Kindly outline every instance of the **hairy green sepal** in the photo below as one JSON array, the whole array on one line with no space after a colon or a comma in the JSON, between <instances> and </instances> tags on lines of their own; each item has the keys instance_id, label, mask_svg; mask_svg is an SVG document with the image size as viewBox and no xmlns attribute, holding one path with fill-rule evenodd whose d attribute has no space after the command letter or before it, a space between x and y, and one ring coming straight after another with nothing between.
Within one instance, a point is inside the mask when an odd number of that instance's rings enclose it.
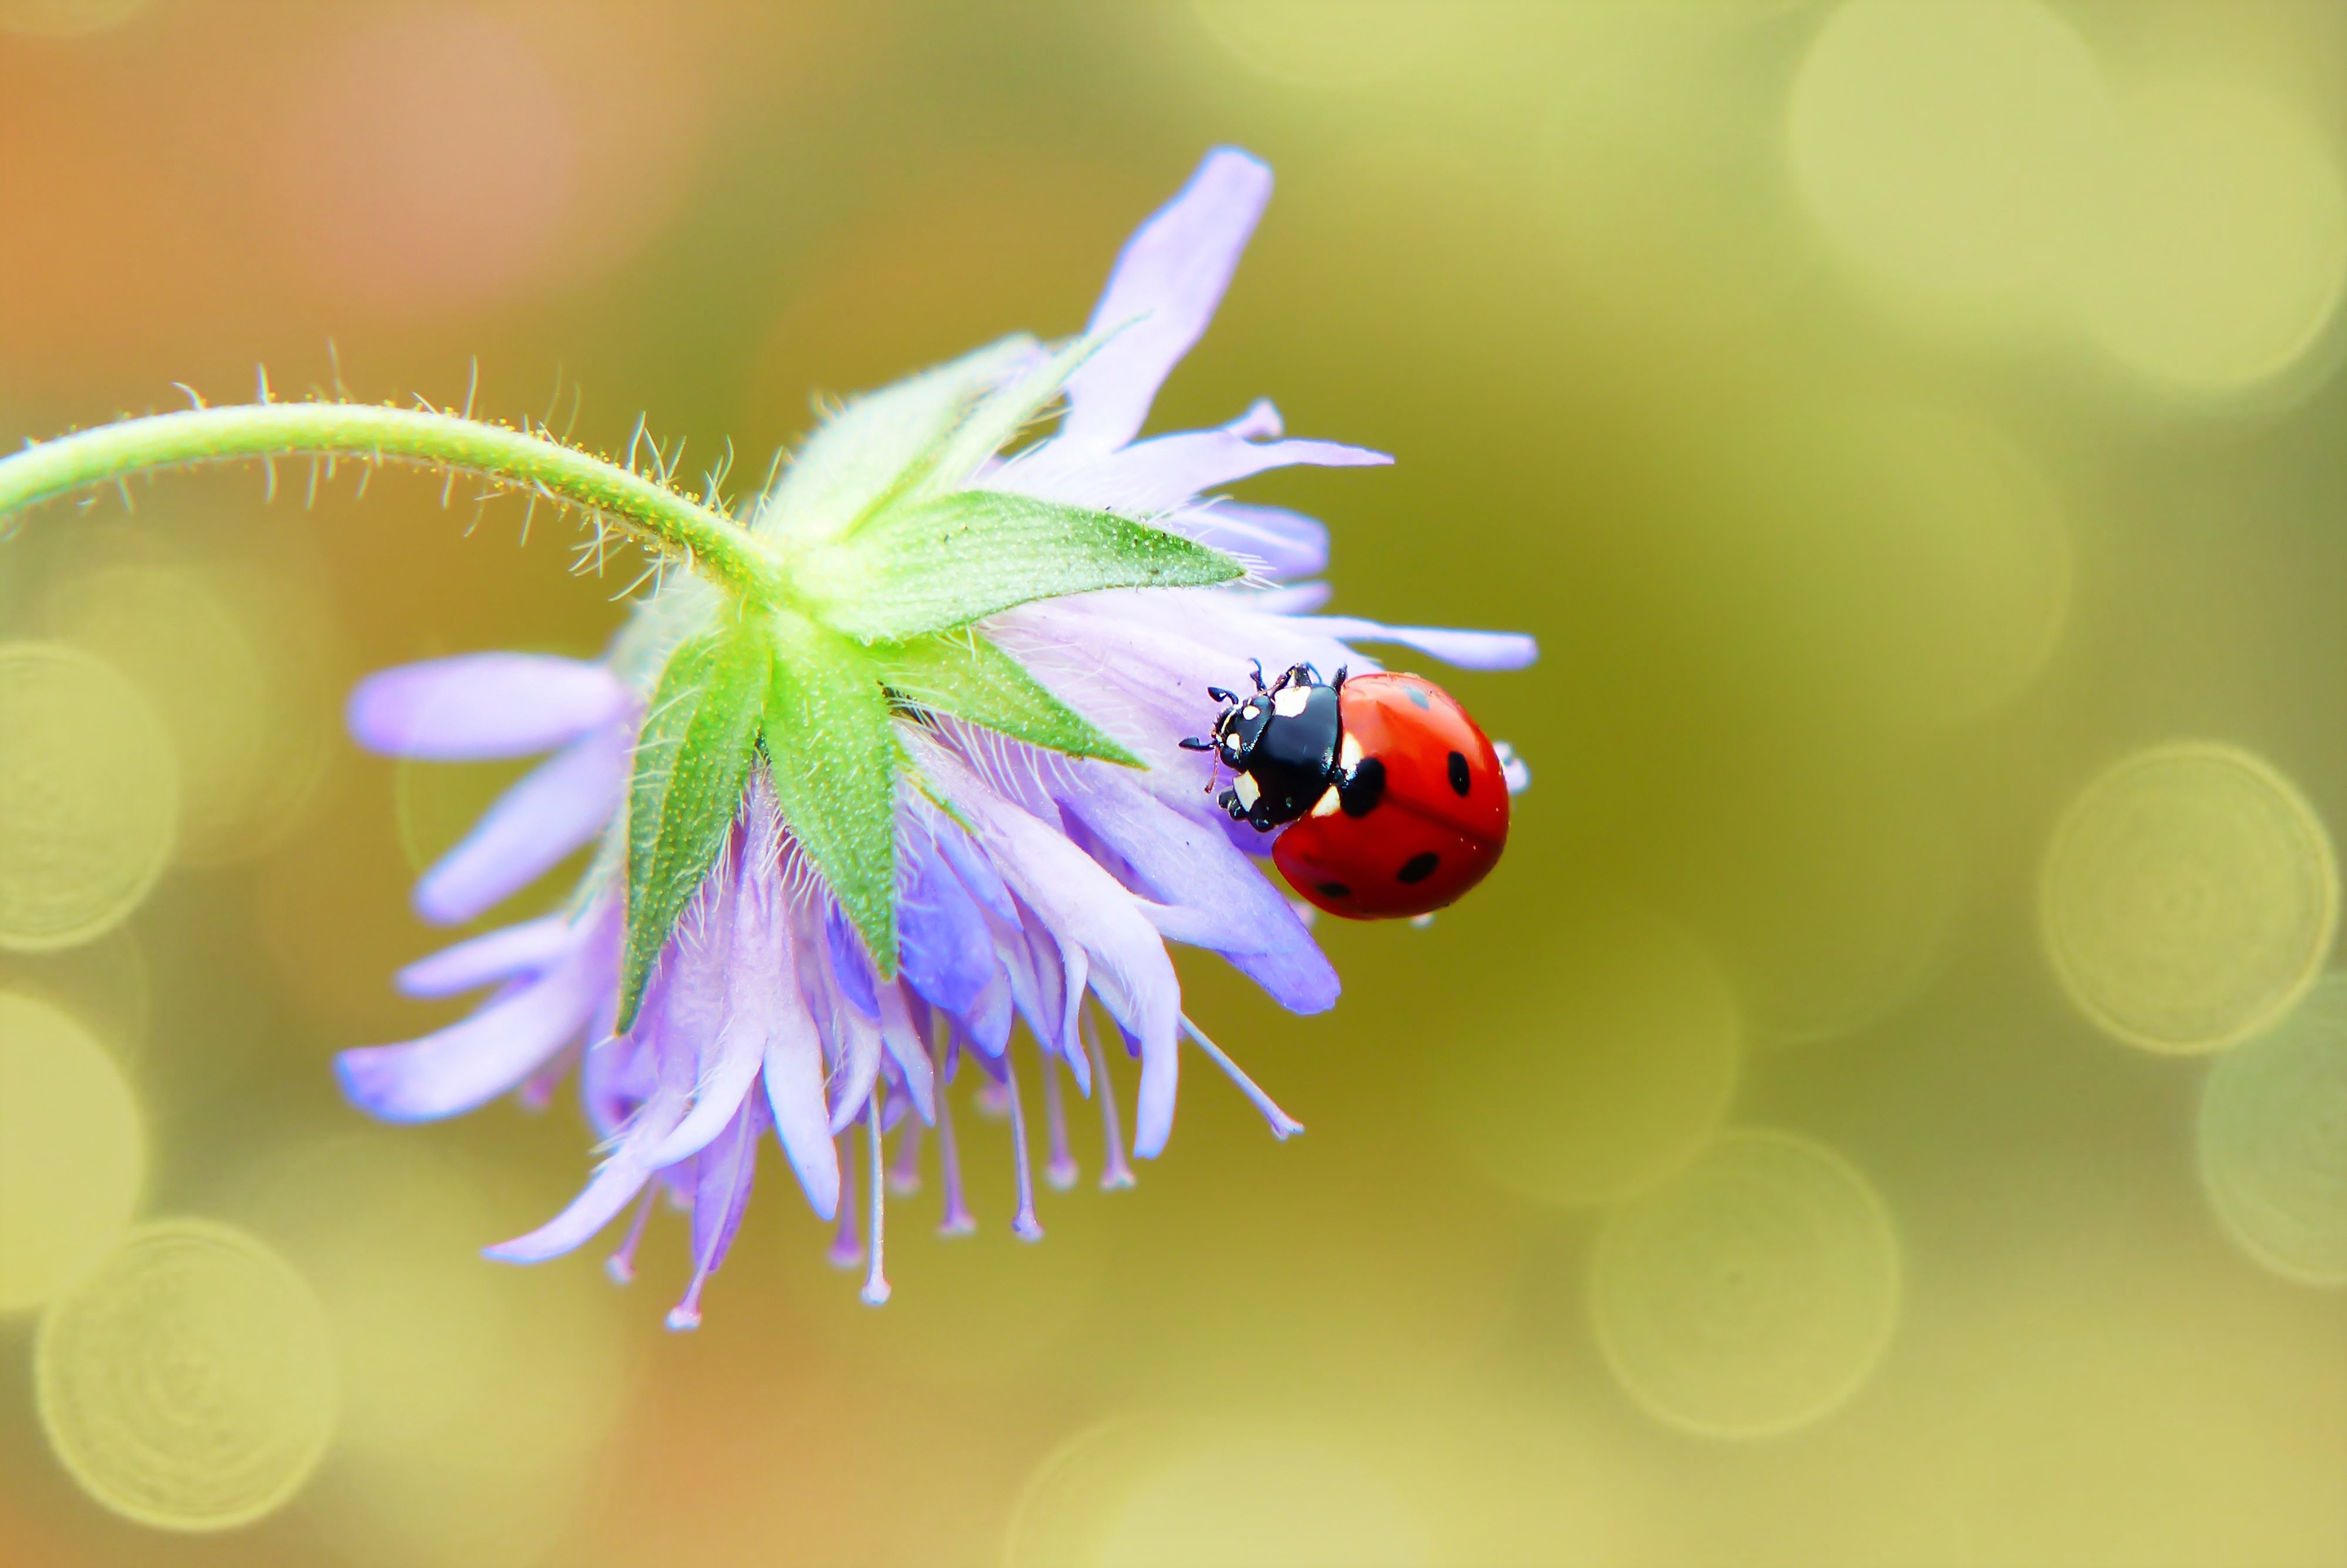
<instances>
[{"instance_id":1,"label":"hairy green sepal","mask_svg":"<svg viewBox=\"0 0 2347 1568\"><path fill-rule=\"evenodd\" d=\"M793 584L818 617L862 642L896 641L952 629L1036 600L1107 589L1160 586L1204 586L1235 579L1245 571L1235 559L1184 538L1114 514L1017 495L989 491L960 491L880 513L838 541L791 561Z\"/></svg>"},{"instance_id":2,"label":"hairy green sepal","mask_svg":"<svg viewBox=\"0 0 2347 1568\"><path fill-rule=\"evenodd\" d=\"M1144 765L1137 756L1063 702L1033 678L1019 661L969 628L903 642L877 644L873 650L888 689L908 705L960 719L1049 750L1136 767Z\"/></svg>"},{"instance_id":3,"label":"hairy green sepal","mask_svg":"<svg viewBox=\"0 0 2347 1568\"><path fill-rule=\"evenodd\" d=\"M892 709L873 655L849 640L795 615L778 619L776 650L764 698L764 741L774 789L785 821L863 938L880 978L892 979L897 972L895 815L899 746L891 726Z\"/></svg>"},{"instance_id":4,"label":"hairy green sepal","mask_svg":"<svg viewBox=\"0 0 2347 1568\"><path fill-rule=\"evenodd\" d=\"M628 804L628 903L617 1028L631 1027L653 965L679 917L721 853L738 811L755 749L775 649L768 620L737 601L728 605L716 624L685 640L669 659L652 699L635 752Z\"/></svg>"}]
</instances>

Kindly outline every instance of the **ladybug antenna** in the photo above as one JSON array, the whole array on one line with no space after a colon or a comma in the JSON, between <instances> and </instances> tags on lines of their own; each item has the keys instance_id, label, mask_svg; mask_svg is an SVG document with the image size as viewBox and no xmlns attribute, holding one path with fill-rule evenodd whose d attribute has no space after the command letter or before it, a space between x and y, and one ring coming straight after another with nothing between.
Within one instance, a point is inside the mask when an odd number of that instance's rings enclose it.
<instances>
[{"instance_id":1,"label":"ladybug antenna","mask_svg":"<svg viewBox=\"0 0 2347 1568\"><path fill-rule=\"evenodd\" d=\"M1249 660L1254 685L1256 692L1260 693L1266 691L1261 661L1257 658Z\"/></svg>"},{"instance_id":2,"label":"ladybug antenna","mask_svg":"<svg viewBox=\"0 0 2347 1568\"><path fill-rule=\"evenodd\" d=\"M1235 693L1221 688L1209 686L1206 690L1206 693L1211 699L1226 704L1236 702L1238 699Z\"/></svg>"},{"instance_id":3,"label":"ladybug antenna","mask_svg":"<svg viewBox=\"0 0 2347 1568\"><path fill-rule=\"evenodd\" d=\"M1332 682L1329 682L1332 690L1340 691L1348 677L1348 666L1339 666Z\"/></svg>"},{"instance_id":4,"label":"ladybug antenna","mask_svg":"<svg viewBox=\"0 0 2347 1568\"><path fill-rule=\"evenodd\" d=\"M1182 738L1177 743L1182 749L1195 752L1210 752L1215 750L1215 743L1210 739L1194 736Z\"/></svg>"}]
</instances>

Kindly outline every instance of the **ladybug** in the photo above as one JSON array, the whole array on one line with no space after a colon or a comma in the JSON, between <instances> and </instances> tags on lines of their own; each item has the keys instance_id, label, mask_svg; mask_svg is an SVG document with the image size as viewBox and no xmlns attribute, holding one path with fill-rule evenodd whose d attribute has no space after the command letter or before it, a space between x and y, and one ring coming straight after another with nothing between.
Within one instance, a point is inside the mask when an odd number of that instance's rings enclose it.
<instances>
[{"instance_id":1,"label":"ladybug","mask_svg":"<svg viewBox=\"0 0 2347 1568\"><path fill-rule=\"evenodd\" d=\"M1315 907L1343 917L1375 918L1420 916L1452 903L1482 879L1501 857L1510 821L1510 796L1501 760L1491 740L1447 692L1417 675L1384 671L1323 682L1311 665L1294 665L1266 688L1257 663L1253 692L1242 695L1210 687L1207 693L1225 705L1211 735L1181 741L1185 749L1210 752L1236 776L1217 800L1232 817L1265 833L1286 828L1273 847L1274 861L1291 886Z\"/></svg>"}]
</instances>

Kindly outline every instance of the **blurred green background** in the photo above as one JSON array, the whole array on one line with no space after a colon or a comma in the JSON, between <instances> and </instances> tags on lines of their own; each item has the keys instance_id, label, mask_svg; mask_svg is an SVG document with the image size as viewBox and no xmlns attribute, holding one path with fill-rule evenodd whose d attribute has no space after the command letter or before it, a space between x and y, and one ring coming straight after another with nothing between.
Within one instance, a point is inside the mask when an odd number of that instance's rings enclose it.
<instances>
[{"instance_id":1,"label":"blurred green background","mask_svg":"<svg viewBox=\"0 0 2347 1568\"><path fill-rule=\"evenodd\" d=\"M0 445L256 384L458 404L552 418L617 451L643 413L694 473L732 442L749 475L809 423L809 394L858 391L1011 330L1076 331L1125 233L1224 140L1269 159L1280 188L1214 329L1167 387L1153 428L1219 423L1268 395L1295 431L1389 449L1392 471L1275 474L1242 488L1330 521L1340 611L1536 632L1532 672L1442 677L1537 773L1501 871L1431 927L1320 926L1348 990L1331 1015L1288 1019L1216 962L1184 960L1190 1009L1311 1131L1280 1146L1225 1083L1194 1067L1173 1145L1130 1193L1099 1193L1096 1134L1033 1247L1012 1239L1002 1123L963 1118L981 1235L934 1242L936 1181L892 1207L894 1302L870 1311L773 1163L699 1334L664 1333L685 1250L664 1214L624 1292L586 1255L521 1272L475 1256L563 1203L589 1161L574 1102L386 1131L339 1102L328 1057L456 1016L392 994L391 970L443 940L407 913L407 883L513 773L384 763L341 739L340 696L370 667L486 646L593 652L629 576L569 577L568 530L411 475L204 474L35 517L0 548L0 1557L11 1563L2347 1563L2347 993L2328 980L2339 893L2325 824L2347 815L2347 480L2337 306L2347 272L2347 12L2333 5L2121 3L1408 4L1333 0L1006 5L616 0L448 5L0 0ZM43 1331L42 1305L122 1274L122 1226L192 1217L214 1227L130 1233L207 1258Z\"/></svg>"}]
</instances>

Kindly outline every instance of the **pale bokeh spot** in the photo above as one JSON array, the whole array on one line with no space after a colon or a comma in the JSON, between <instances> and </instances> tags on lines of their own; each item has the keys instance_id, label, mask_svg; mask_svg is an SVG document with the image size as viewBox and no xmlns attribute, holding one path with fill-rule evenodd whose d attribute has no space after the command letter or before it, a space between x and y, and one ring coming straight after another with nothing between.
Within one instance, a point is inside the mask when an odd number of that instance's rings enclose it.
<instances>
[{"instance_id":1,"label":"pale bokeh spot","mask_svg":"<svg viewBox=\"0 0 2347 1568\"><path fill-rule=\"evenodd\" d=\"M2055 12L2030 0L1851 0L1820 28L1793 85L1786 138L1795 186L1811 216L1847 261L1878 288L1969 313L2043 306L2075 234L2079 200L2090 181L2109 113L2100 70L2083 39Z\"/></svg>"},{"instance_id":2,"label":"pale bokeh spot","mask_svg":"<svg viewBox=\"0 0 2347 1568\"><path fill-rule=\"evenodd\" d=\"M38 951L72 946L104 934L137 908L171 857L178 818L178 766L164 723L140 689L113 668L87 653L56 644L16 642L0 646L0 947Z\"/></svg>"},{"instance_id":3,"label":"pale bokeh spot","mask_svg":"<svg viewBox=\"0 0 2347 1568\"><path fill-rule=\"evenodd\" d=\"M73 38L103 32L125 24L147 8L151 0L0 0L0 33L39 38Z\"/></svg>"},{"instance_id":4,"label":"pale bokeh spot","mask_svg":"<svg viewBox=\"0 0 2347 1568\"><path fill-rule=\"evenodd\" d=\"M73 1017L37 998L0 990L0 1314L37 1307L112 1245L135 1211L143 1181L146 1150L138 1107L117 1061Z\"/></svg>"},{"instance_id":5,"label":"pale bokeh spot","mask_svg":"<svg viewBox=\"0 0 2347 1568\"><path fill-rule=\"evenodd\" d=\"M2332 946L2338 917L2338 874L2325 826L2293 785L2263 761L2239 748L2214 743L2186 743L2150 748L2114 764L2080 794L2057 828L2044 863L2039 895L2041 935L2055 975L2073 1001L2096 1025L2121 1040L2155 1051L2182 1054L2213 1051L2237 1043L2281 1019L2314 982Z\"/></svg>"},{"instance_id":6,"label":"pale bokeh spot","mask_svg":"<svg viewBox=\"0 0 2347 1568\"><path fill-rule=\"evenodd\" d=\"M1877 1367L1899 1317L1901 1271L1898 1244L1884 1204L1866 1178L1838 1155L1805 1140L1764 1131L1725 1135L1698 1162L1666 1184L1614 1212L1599 1237L1591 1269L1591 1299L1596 1331L1608 1364L1625 1389L1647 1412L1669 1425L1705 1436L1747 1440L1788 1431L1822 1419L1857 1392Z\"/></svg>"},{"instance_id":7,"label":"pale bokeh spot","mask_svg":"<svg viewBox=\"0 0 2347 1568\"><path fill-rule=\"evenodd\" d=\"M1411 1568L1434 1563L1423 1522L1411 1511L1401 1478L1384 1474L1355 1454L1314 1435L1265 1433L1212 1441L1168 1457L1129 1486L1105 1522L1092 1561L1100 1568L1194 1568L1195 1564L1264 1563L1296 1568Z\"/></svg>"},{"instance_id":8,"label":"pale bokeh spot","mask_svg":"<svg viewBox=\"0 0 2347 1568\"><path fill-rule=\"evenodd\" d=\"M303 1276L265 1245L240 1229L188 1218L144 1225L45 1310L35 1349L35 1388L40 1419L56 1459L90 1496L118 1513L152 1527L193 1532L225 1530L262 1519L290 1501L310 1478L333 1437L339 1402L334 1341L323 1310Z\"/></svg>"},{"instance_id":9,"label":"pale bokeh spot","mask_svg":"<svg viewBox=\"0 0 2347 1568\"><path fill-rule=\"evenodd\" d=\"M137 681L153 700L170 734L181 782L179 857L192 864L213 864L245 857L274 844L293 825L322 775L331 731L324 683L323 612L291 577L256 565L221 562L182 565L117 565L67 576L44 596L43 620L58 639L87 650Z\"/></svg>"},{"instance_id":10,"label":"pale bokeh spot","mask_svg":"<svg viewBox=\"0 0 2347 1568\"><path fill-rule=\"evenodd\" d=\"M1805 405L1763 412L1727 446L1727 477L1708 502L1722 532L1706 544L1729 616L1753 618L1751 663L1773 670L1812 712L1823 701L1904 731L1941 728L1991 713L2024 692L2053 655L2067 623L2075 578L2070 524L2064 504L2033 456L1993 424L1962 410L1903 402Z\"/></svg>"},{"instance_id":11,"label":"pale bokeh spot","mask_svg":"<svg viewBox=\"0 0 2347 1568\"><path fill-rule=\"evenodd\" d=\"M153 1016L153 983L147 955L135 926L122 925L94 940L71 948L29 954L0 948L0 989L42 1002L73 1018L121 1067L134 1071L146 1054Z\"/></svg>"},{"instance_id":12,"label":"pale bokeh spot","mask_svg":"<svg viewBox=\"0 0 2347 1568\"><path fill-rule=\"evenodd\" d=\"M2171 80L2128 97L2113 159L2094 191L2092 240L2081 252L2073 287L2089 331L2119 363L2157 384L2189 395L2237 394L2272 381L2298 364L2326 335L2347 279L2347 197L2335 159L2313 128L2269 95L2239 82Z\"/></svg>"},{"instance_id":13,"label":"pale bokeh spot","mask_svg":"<svg viewBox=\"0 0 2347 1568\"><path fill-rule=\"evenodd\" d=\"M2234 1240L2259 1263L2287 1278L2315 1286L2347 1287L2347 976L2332 975L2318 984L2291 1015L2270 1031L2228 1052L2214 1064L2204 1088L2198 1122L2198 1150L2201 1180L2220 1222Z\"/></svg>"},{"instance_id":14,"label":"pale bokeh spot","mask_svg":"<svg viewBox=\"0 0 2347 1568\"><path fill-rule=\"evenodd\" d=\"M358 1563L526 1563L540 1559L569 1526L625 1398L627 1362L615 1317L630 1302L576 1271L519 1271L485 1262L478 1248L518 1228L510 1202L519 1172L446 1158L393 1132L326 1139L291 1152L253 1174L251 1205L316 1286L339 1348L343 1410L333 1453L304 1504L343 1556Z\"/></svg>"},{"instance_id":15,"label":"pale bokeh spot","mask_svg":"<svg viewBox=\"0 0 2347 1568\"><path fill-rule=\"evenodd\" d=\"M1208 34L1238 62L1265 77L1291 86L1325 89L1360 89L1393 80L1425 66L1460 29L1460 17L1451 7L1424 4L1419 0L1193 0L1193 9Z\"/></svg>"},{"instance_id":16,"label":"pale bokeh spot","mask_svg":"<svg viewBox=\"0 0 2347 1568\"><path fill-rule=\"evenodd\" d=\"M1527 1196L1561 1204L1603 1204L1638 1192L1686 1163L1711 1140L1725 1117L1737 1081L1743 1040L1736 999L1712 955L1684 932L1650 917L1624 912L1573 923L1550 935L1540 960L1525 965L1528 984L1513 1012L1478 1026L1481 1037L1460 1044L1474 1050L1479 1070L1454 1075L1451 1124L1471 1157L1491 1178Z\"/></svg>"}]
</instances>

